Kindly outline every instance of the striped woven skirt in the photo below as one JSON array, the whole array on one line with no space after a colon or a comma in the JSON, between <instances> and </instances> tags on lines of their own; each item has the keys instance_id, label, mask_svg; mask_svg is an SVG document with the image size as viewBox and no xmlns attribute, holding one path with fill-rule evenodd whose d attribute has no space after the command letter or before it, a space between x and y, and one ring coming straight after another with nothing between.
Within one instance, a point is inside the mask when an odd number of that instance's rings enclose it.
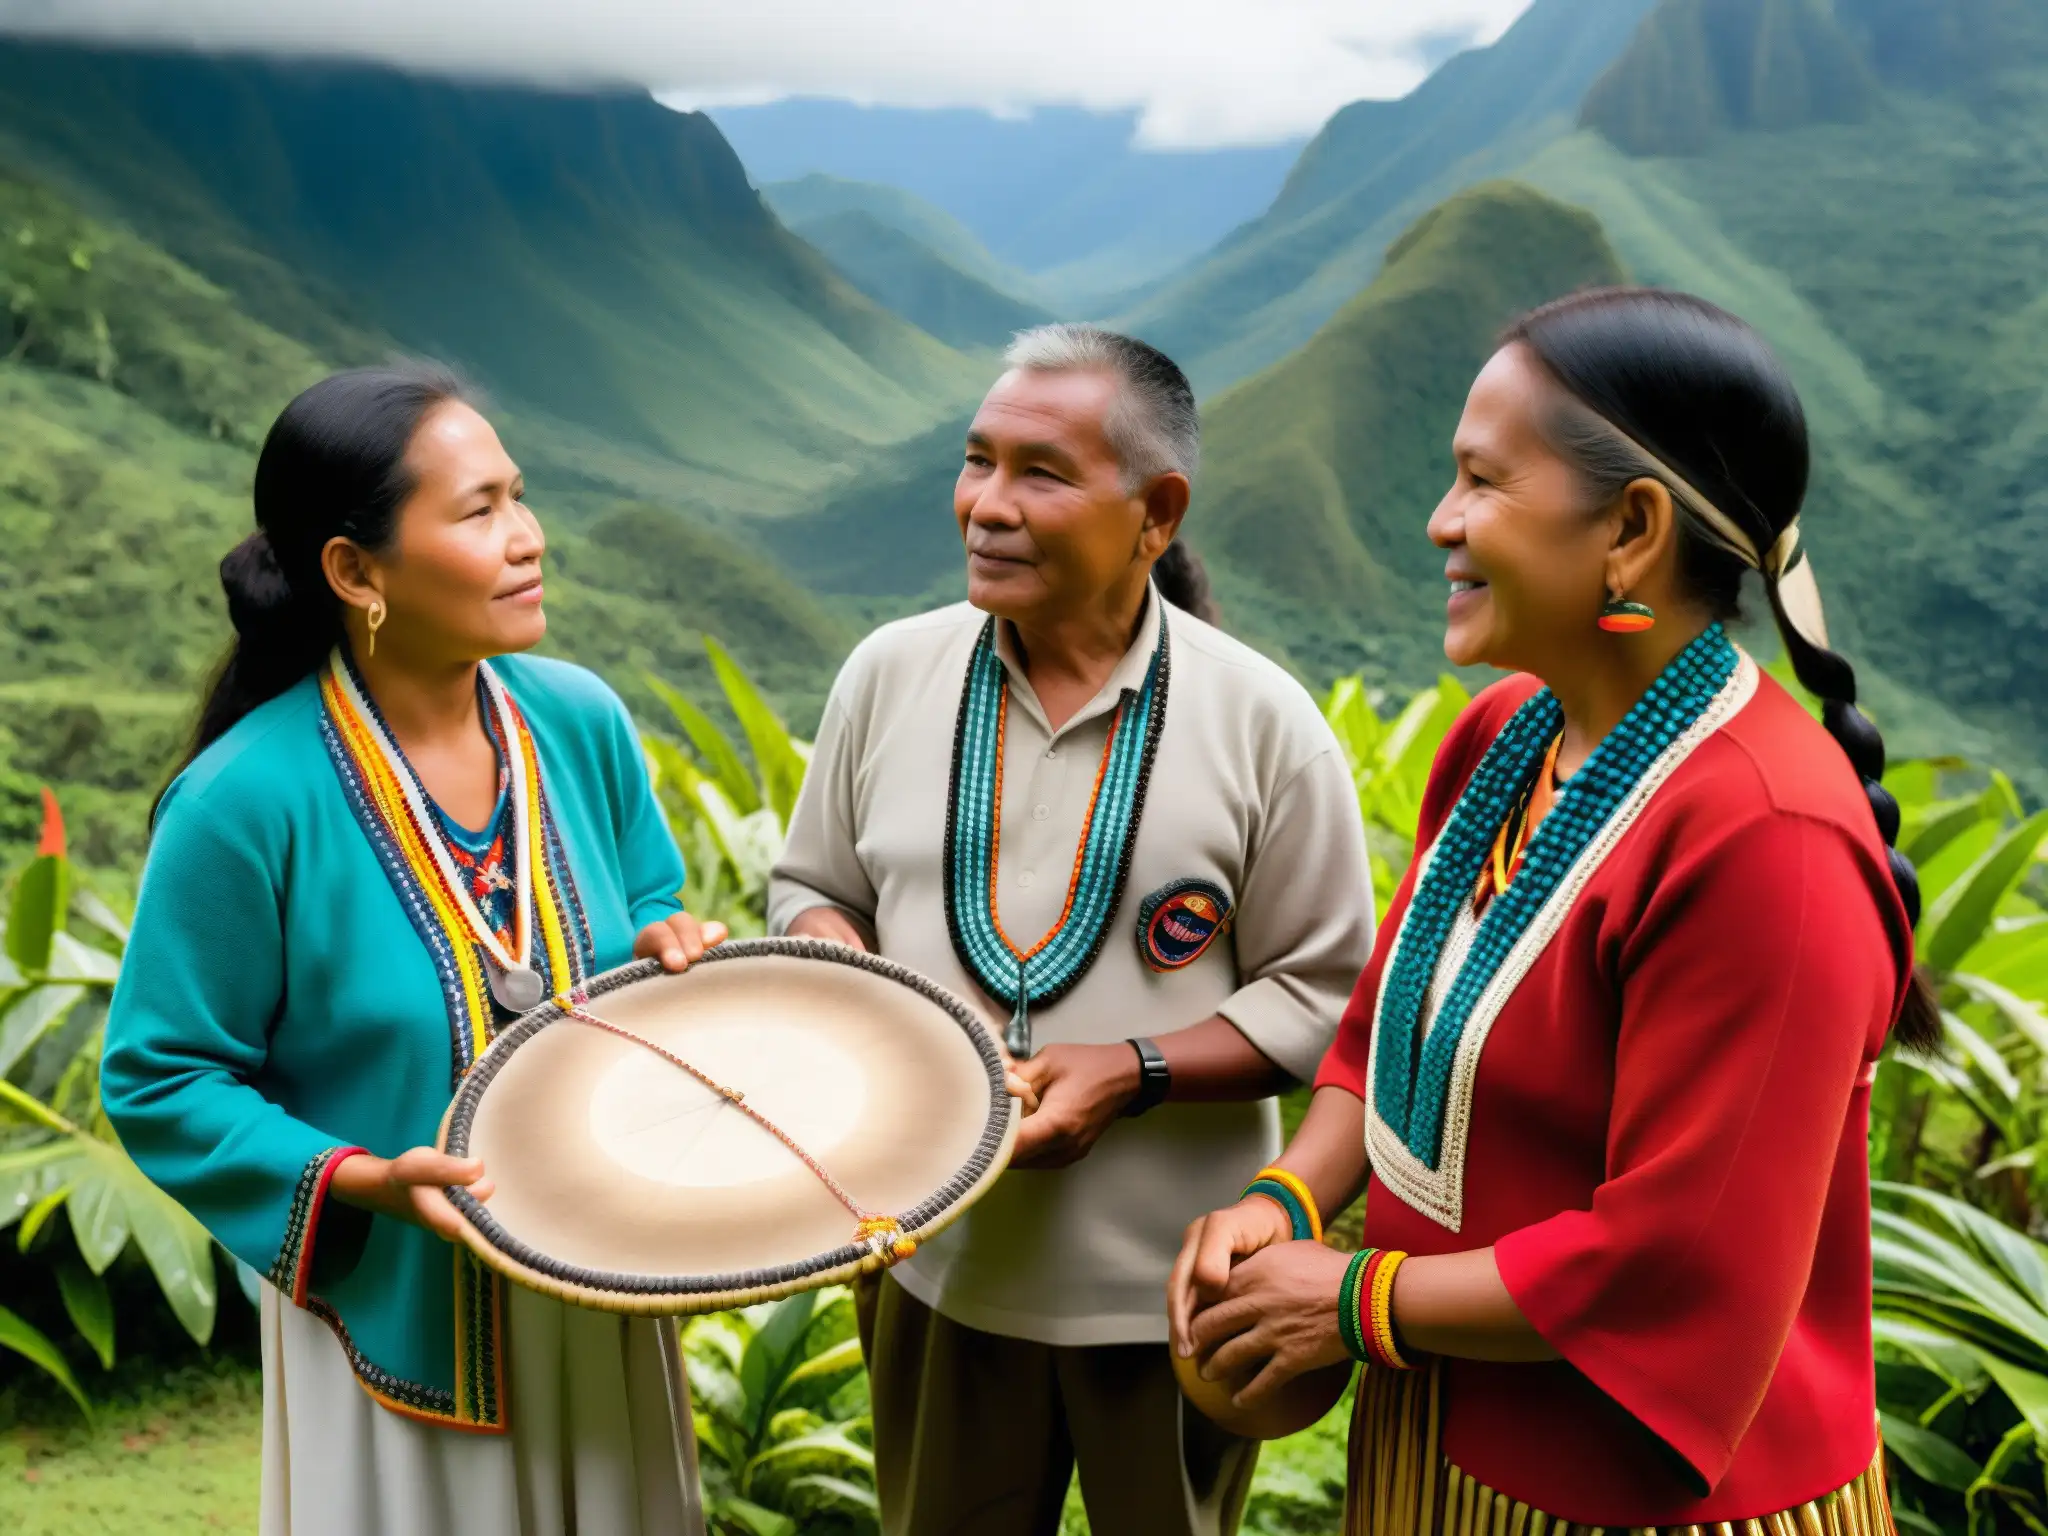
<instances>
[{"instance_id":1,"label":"striped woven skirt","mask_svg":"<svg viewBox=\"0 0 2048 1536\"><path fill-rule=\"evenodd\" d=\"M1483 1485L1450 1462L1440 1451L1441 1393L1439 1370L1396 1372L1367 1368L1360 1373L1350 1433L1344 1536L1606 1536L1605 1528L1580 1525L1546 1514ZM1758 1519L1703 1525L1634 1528L1630 1536L1895 1536L1880 1447L1869 1469L1848 1484L1818 1499Z\"/></svg>"}]
</instances>

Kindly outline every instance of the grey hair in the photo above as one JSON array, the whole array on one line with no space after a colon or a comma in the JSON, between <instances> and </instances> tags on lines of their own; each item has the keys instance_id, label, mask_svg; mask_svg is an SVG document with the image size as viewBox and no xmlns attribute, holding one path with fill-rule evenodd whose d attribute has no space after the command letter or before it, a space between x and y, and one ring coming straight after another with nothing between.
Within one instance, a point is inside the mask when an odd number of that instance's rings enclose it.
<instances>
[{"instance_id":1,"label":"grey hair","mask_svg":"<svg viewBox=\"0 0 2048 1536\"><path fill-rule=\"evenodd\" d=\"M1193 479L1201 456L1199 413L1192 387L1181 369L1162 352L1137 339L1095 326L1056 322L1017 333L1003 358L1009 368L1040 372L1102 372L1117 383L1116 397L1104 422L1104 432L1121 466L1126 492L1133 492L1156 475L1174 471Z\"/></svg>"}]
</instances>

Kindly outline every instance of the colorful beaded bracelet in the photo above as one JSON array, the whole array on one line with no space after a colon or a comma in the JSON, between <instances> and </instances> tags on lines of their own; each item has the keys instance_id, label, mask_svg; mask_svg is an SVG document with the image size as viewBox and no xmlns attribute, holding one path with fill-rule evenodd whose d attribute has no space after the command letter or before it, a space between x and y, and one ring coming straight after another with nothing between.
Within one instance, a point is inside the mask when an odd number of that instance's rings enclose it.
<instances>
[{"instance_id":1,"label":"colorful beaded bracelet","mask_svg":"<svg viewBox=\"0 0 2048 1536\"><path fill-rule=\"evenodd\" d=\"M1260 1196L1273 1201L1290 1217L1293 1239L1321 1242L1323 1235L1323 1226L1313 1195L1301 1178L1284 1169L1270 1166L1261 1171L1246 1188L1240 1198Z\"/></svg>"},{"instance_id":2,"label":"colorful beaded bracelet","mask_svg":"<svg viewBox=\"0 0 2048 1536\"><path fill-rule=\"evenodd\" d=\"M1354 1254L1346 1270L1339 1297L1339 1334L1348 1352L1363 1363L1402 1372L1416 1368L1401 1354L1392 1323L1391 1308L1394 1277L1407 1255L1403 1252L1366 1248Z\"/></svg>"}]
</instances>

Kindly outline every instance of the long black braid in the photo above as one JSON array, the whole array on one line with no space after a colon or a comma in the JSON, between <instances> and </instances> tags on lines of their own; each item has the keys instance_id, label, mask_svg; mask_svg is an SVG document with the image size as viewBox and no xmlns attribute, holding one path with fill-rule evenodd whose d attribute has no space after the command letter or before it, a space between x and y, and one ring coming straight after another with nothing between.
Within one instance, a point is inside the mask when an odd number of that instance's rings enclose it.
<instances>
[{"instance_id":1,"label":"long black braid","mask_svg":"<svg viewBox=\"0 0 2048 1536\"><path fill-rule=\"evenodd\" d=\"M1763 570L1767 596L1791 665L1803 686L1821 701L1823 723L1861 778L1908 920L1917 927L1922 903L1914 865L1896 848L1901 809L1882 783L1887 757L1880 732L1858 709L1855 670L1817 635L1804 632L1787 602L1803 555L1796 552L1780 571L1769 557L1793 527L1805 498L1811 458L1803 409L1789 376L1762 337L1738 318L1696 297L1650 289L1605 289L1582 292L1538 309L1513 325L1502 342L1528 346L1563 390L1549 434L1604 506L1633 481L1649 477L1667 484L1679 509L1680 577L1713 614L1724 619L1739 616L1741 585L1753 562ZM1942 1037L1939 1008L1923 977L1915 976L1895 1031L1899 1044L1925 1053ZM1714 511L1733 524L1747 553L1714 527Z\"/></svg>"}]
</instances>

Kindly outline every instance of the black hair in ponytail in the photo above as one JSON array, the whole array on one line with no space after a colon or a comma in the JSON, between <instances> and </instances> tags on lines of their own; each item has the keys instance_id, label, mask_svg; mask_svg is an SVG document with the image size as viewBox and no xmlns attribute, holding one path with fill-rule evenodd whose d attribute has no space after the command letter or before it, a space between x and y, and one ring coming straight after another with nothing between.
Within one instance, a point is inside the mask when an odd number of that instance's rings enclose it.
<instances>
[{"instance_id":1,"label":"black hair in ponytail","mask_svg":"<svg viewBox=\"0 0 2048 1536\"><path fill-rule=\"evenodd\" d=\"M1550 427L1553 440L1605 504L1635 478L1667 479L1642 453L1647 450L1738 526L1759 553L1771 550L1800 512L1808 484L1810 452L1803 408L1790 378L1763 338L1743 321L1702 299L1653 289L1604 289L1583 292L1537 309L1510 328L1502 343L1526 346L1570 397ZM1766 591L1789 658L1799 681L1823 702L1823 723L1856 770L1887 846L1896 843L1900 808L1881 782L1887 757L1881 735L1857 707L1856 678L1848 660L1803 635L1787 613L1776 578L1765 577ZM1736 618L1747 563L1693 514L1680 517L1680 579L1717 618ZM1898 1023L1897 1039L1910 1049L1929 1051L1941 1037L1938 1006L1923 979L1915 976ZM1889 865L1910 922L1917 925L1922 903L1911 861L1891 846ZM1674 486L1674 503L1684 510L1687 498Z\"/></svg>"},{"instance_id":2,"label":"black hair in ponytail","mask_svg":"<svg viewBox=\"0 0 2048 1536\"><path fill-rule=\"evenodd\" d=\"M1181 538L1176 538L1153 564L1152 578L1161 595L1166 601L1211 625L1220 625L1220 613L1213 597L1209 575L1199 556Z\"/></svg>"},{"instance_id":3,"label":"black hair in ponytail","mask_svg":"<svg viewBox=\"0 0 2048 1536\"><path fill-rule=\"evenodd\" d=\"M257 529L225 555L218 570L236 636L209 684L182 768L251 711L315 671L343 636L341 605L322 571L321 554L330 540L341 536L373 552L390 546L400 510L414 488L405 457L422 419L440 403L463 398L463 387L450 372L428 364L407 365L339 372L310 387L285 407L266 437L255 471L253 497Z\"/></svg>"}]
</instances>

